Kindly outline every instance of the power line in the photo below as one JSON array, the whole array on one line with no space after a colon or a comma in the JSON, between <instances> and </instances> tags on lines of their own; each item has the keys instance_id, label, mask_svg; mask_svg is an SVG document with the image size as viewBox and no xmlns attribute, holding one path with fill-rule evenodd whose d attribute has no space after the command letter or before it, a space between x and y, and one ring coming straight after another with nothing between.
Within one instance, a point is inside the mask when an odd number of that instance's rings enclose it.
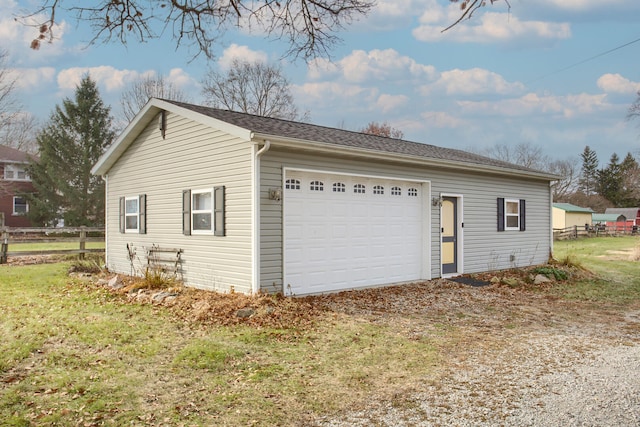
<instances>
[{"instance_id":1,"label":"power line","mask_svg":"<svg viewBox=\"0 0 640 427\"><path fill-rule=\"evenodd\" d=\"M585 63L606 55L638 42L640 41L640 38L637 39L600 53L588 58L558 70L552 72L532 80L525 82L525 84L529 84L544 79L548 77L565 71L576 67Z\"/></svg>"}]
</instances>

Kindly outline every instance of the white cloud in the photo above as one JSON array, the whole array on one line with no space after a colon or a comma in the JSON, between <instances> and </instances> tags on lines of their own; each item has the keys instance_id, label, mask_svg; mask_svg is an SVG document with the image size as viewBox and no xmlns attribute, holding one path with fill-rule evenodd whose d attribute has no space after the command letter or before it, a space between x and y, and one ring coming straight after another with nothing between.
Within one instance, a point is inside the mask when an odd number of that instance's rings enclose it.
<instances>
[{"instance_id":1,"label":"white cloud","mask_svg":"<svg viewBox=\"0 0 640 427\"><path fill-rule=\"evenodd\" d=\"M524 85L518 82L512 83L507 82L503 77L496 73L484 69L476 68L466 70L455 69L442 72L439 79L431 85L425 85L421 87L421 93L426 94L441 90L449 95L460 94L466 95L481 94L511 94L518 93L524 90Z\"/></svg>"},{"instance_id":2,"label":"white cloud","mask_svg":"<svg viewBox=\"0 0 640 427\"><path fill-rule=\"evenodd\" d=\"M335 63L328 59L322 58L317 58L312 60L308 64L308 68L307 77L313 80L319 79L323 77L327 78L333 76L338 75L340 72L339 66Z\"/></svg>"},{"instance_id":3,"label":"white cloud","mask_svg":"<svg viewBox=\"0 0 640 427\"><path fill-rule=\"evenodd\" d=\"M443 33L442 30L457 21L461 15L460 7L452 4L446 9L436 5L423 13L420 19L420 25L412 31L412 35L418 40L426 42L440 41L474 43L486 43L507 42L511 43L518 40L534 41L547 43L571 37L571 29L568 23L522 20L510 13L486 12L480 15L475 15L470 19L465 19L454 27Z\"/></svg>"},{"instance_id":4,"label":"white cloud","mask_svg":"<svg viewBox=\"0 0 640 427\"><path fill-rule=\"evenodd\" d=\"M429 128L452 128L452 129L460 127L466 122L458 117L453 116L446 112L432 111L426 111L421 114L421 116L424 120L424 124Z\"/></svg>"},{"instance_id":5,"label":"white cloud","mask_svg":"<svg viewBox=\"0 0 640 427\"><path fill-rule=\"evenodd\" d=\"M368 88L356 85L337 83L339 82L318 82L314 83L308 83L298 86L292 87L297 99L305 99L305 103L312 103L318 106L330 106L341 105L341 107L348 105L356 105L363 106L362 102L372 103L377 99L379 92L377 88Z\"/></svg>"},{"instance_id":6,"label":"white cloud","mask_svg":"<svg viewBox=\"0 0 640 427\"><path fill-rule=\"evenodd\" d=\"M626 7L631 7L634 2L630 2L627 0L608 0L604 2L601 0L539 0L536 2L538 7L543 8L549 8L547 7L575 12L584 12L603 8L603 6L608 8L621 6Z\"/></svg>"},{"instance_id":7,"label":"white cloud","mask_svg":"<svg viewBox=\"0 0 640 427\"><path fill-rule=\"evenodd\" d=\"M198 85L198 82L194 79L184 70L180 68L175 68L170 70L168 78L168 81L175 85L176 87L181 88L186 88L196 86Z\"/></svg>"},{"instance_id":8,"label":"white cloud","mask_svg":"<svg viewBox=\"0 0 640 427\"><path fill-rule=\"evenodd\" d=\"M381 94L378 98L376 102L376 107L384 113L388 113L393 111L400 107L406 105L410 99L404 95L397 95Z\"/></svg>"},{"instance_id":9,"label":"white cloud","mask_svg":"<svg viewBox=\"0 0 640 427\"><path fill-rule=\"evenodd\" d=\"M586 114L612 109L611 105L606 102L606 94L594 95L584 94L561 96L540 96L533 93L529 93L521 97L490 102L486 101L458 101L458 104L466 114L487 115L495 116L512 117L539 115L546 115L561 116L567 118L575 117L577 113Z\"/></svg>"},{"instance_id":10,"label":"white cloud","mask_svg":"<svg viewBox=\"0 0 640 427\"><path fill-rule=\"evenodd\" d=\"M631 81L618 74L605 74L598 79L597 84L600 89L607 93L628 94L634 94L640 91L640 83Z\"/></svg>"},{"instance_id":11,"label":"white cloud","mask_svg":"<svg viewBox=\"0 0 640 427\"><path fill-rule=\"evenodd\" d=\"M375 6L364 20L354 24L357 30L366 31L387 31L398 28L405 28L412 23L414 17L419 16L420 11L433 7L436 0L377 0Z\"/></svg>"},{"instance_id":12,"label":"white cloud","mask_svg":"<svg viewBox=\"0 0 640 427\"><path fill-rule=\"evenodd\" d=\"M80 83L83 77L87 74L101 87L108 92L120 91L126 84L140 77L141 73L131 70L119 70L110 66L99 66L97 67L76 67L63 70L59 72L57 80L59 88L65 91L74 90Z\"/></svg>"},{"instance_id":13,"label":"white cloud","mask_svg":"<svg viewBox=\"0 0 640 427\"><path fill-rule=\"evenodd\" d=\"M261 51L256 51L251 49L247 46L242 46L235 44L233 44L224 50L222 55L218 61L218 63L223 70L228 70L232 63L236 59L251 62L251 63L258 62L267 62L268 58L267 54Z\"/></svg>"},{"instance_id":14,"label":"white cloud","mask_svg":"<svg viewBox=\"0 0 640 427\"><path fill-rule=\"evenodd\" d=\"M369 81L392 81L396 83L416 80L433 79L437 73L434 67L420 64L410 57L401 55L393 49L380 50L376 49L368 52L361 50L356 50L339 61L336 69L321 62L317 63L325 68L316 65L313 70L313 76L317 78L335 75L338 71L342 73L342 78L349 82L356 83L361 83Z\"/></svg>"},{"instance_id":15,"label":"white cloud","mask_svg":"<svg viewBox=\"0 0 640 427\"><path fill-rule=\"evenodd\" d=\"M32 90L43 85L47 85L54 81L56 70L52 67L40 67L42 68L20 69L11 69L11 76L16 77L16 82L17 88L24 90Z\"/></svg>"}]
</instances>

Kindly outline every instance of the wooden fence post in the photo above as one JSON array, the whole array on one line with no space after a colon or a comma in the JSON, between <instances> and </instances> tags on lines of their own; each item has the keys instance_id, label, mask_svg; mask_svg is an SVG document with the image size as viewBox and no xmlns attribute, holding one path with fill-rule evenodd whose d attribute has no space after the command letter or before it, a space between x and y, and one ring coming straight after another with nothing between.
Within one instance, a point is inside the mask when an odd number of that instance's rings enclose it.
<instances>
[{"instance_id":1,"label":"wooden fence post","mask_svg":"<svg viewBox=\"0 0 640 427\"><path fill-rule=\"evenodd\" d=\"M6 264L7 262L8 244L9 239L9 235L8 231L5 227L2 231L2 242L0 252L0 264Z\"/></svg>"},{"instance_id":2,"label":"wooden fence post","mask_svg":"<svg viewBox=\"0 0 640 427\"><path fill-rule=\"evenodd\" d=\"M87 233L85 227L86 226L81 226L80 235L80 249L79 258L80 260L84 260L85 256L86 243Z\"/></svg>"}]
</instances>

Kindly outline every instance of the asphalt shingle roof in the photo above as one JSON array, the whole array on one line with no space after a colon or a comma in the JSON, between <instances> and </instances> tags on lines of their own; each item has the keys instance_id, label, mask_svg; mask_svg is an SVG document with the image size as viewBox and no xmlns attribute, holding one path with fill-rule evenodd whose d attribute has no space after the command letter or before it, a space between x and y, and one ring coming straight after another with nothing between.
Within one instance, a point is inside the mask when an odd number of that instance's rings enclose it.
<instances>
[{"instance_id":1,"label":"asphalt shingle roof","mask_svg":"<svg viewBox=\"0 0 640 427\"><path fill-rule=\"evenodd\" d=\"M18 150L14 148L3 145L0 145L0 161L5 162L24 163L28 162L31 156L25 152Z\"/></svg>"},{"instance_id":2,"label":"asphalt shingle roof","mask_svg":"<svg viewBox=\"0 0 640 427\"><path fill-rule=\"evenodd\" d=\"M380 136L310 124L248 114L168 100L163 100L170 103L248 130L260 134L317 142L355 148L448 161L500 168L511 170L550 175L545 172L509 163L460 150L441 147L428 144L384 137Z\"/></svg>"}]
</instances>

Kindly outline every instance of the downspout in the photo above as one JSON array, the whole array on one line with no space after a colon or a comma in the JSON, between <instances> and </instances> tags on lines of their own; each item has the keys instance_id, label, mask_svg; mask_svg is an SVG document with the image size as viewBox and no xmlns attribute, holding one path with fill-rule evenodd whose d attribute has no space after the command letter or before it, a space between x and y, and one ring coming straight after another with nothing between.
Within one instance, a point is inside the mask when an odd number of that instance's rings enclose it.
<instances>
[{"instance_id":1,"label":"downspout","mask_svg":"<svg viewBox=\"0 0 640 427\"><path fill-rule=\"evenodd\" d=\"M260 224L261 220L260 211L260 196L261 190L260 167L260 157L269 150L271 145L270 141L265 140L264 145L255 153L254 170L253 199L254 209L252 210L253 222L253 237L252 241L253 255L253 276L252 280L253 284L252 289L253 293L256 294L260 291L260 245L261 241L260 236Z\"/></svg>"},{"instance_id":2,"label":"downspout","mask_svg":"<svg viewBox=\"0 0 640 427\"><path fill-rule=\"evenodd\" d=\"M553 220L553 189L554 181L549 181L549 212L550 216L549 218L550 240L550 245L549 262L554 256L554 243ZM556 184L559 181L555 181Z\"/></svg>"},{"instance_id":3,"label":"downspout","mask_svg":"<svg viewBox=\"0 0 640 427\"><path fill-rule=\"evenodd\" d=\"M108 265L109 246L108 241L108 217L109 219L108 210L108 206L109 186L108 180L106 175L101 175L102 180L105 182L105 209L104 228L105 238L104 236L105 242L105 252L104 256L105 266L105 270Z\"/></svg>"}]
</instances>

